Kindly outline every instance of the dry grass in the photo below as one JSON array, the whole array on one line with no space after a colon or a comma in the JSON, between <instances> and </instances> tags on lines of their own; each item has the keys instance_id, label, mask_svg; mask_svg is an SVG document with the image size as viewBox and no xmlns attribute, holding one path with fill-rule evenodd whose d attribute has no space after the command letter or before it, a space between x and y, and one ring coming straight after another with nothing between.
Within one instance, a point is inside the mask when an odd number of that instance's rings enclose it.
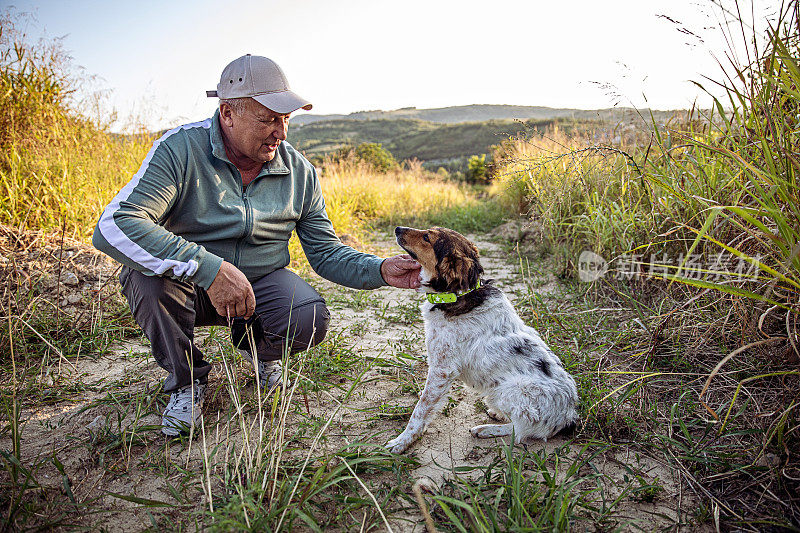
<instances>
[{"instance_id":1,"label":"dry grass","mask_svg":"<svg viewBox=\"0 0 800 533\"><path fill-rule=\"evenodd\" d=\"M390 225L431 215L437 212L475 201L470 190L456 183L446 181L423 169L419 162L406 163L403 168L382 173L365 164L352 160L337 161L329 160L323 164L322 178L328 213L334 219L348 217L353 217L363 220L376 220Z\"/></svg>"}]
</instances>

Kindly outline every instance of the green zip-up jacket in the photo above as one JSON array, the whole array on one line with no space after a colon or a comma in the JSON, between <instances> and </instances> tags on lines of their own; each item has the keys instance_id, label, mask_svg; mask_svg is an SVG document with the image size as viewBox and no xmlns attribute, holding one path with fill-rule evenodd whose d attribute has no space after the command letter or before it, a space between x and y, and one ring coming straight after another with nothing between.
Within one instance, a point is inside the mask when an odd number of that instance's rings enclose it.
<instances>
[{"instance_id":1,"label":"green zip-up jacket","mask_svg":"<svg viewBox=\"0 0 800 533\"><path fill-rule=\"evenodd\" d=\"M226 156L217 112L212 118L170 130L154 143L140 169L105 209L94 231L93 245L123 264L150 275L163 275L194 283L206 289L212 284L224 259L238 267L251 282L289 264L288 242L292 231L296 231L311 266L321 276L336 283L357 289L371 289L386 285L380 273L381 258L356 251L340 242L325 211L325 205L315 168L287 142L281 142L275 156L247 187L243 187L240 173Z\"/></svg>"}]
</instances>

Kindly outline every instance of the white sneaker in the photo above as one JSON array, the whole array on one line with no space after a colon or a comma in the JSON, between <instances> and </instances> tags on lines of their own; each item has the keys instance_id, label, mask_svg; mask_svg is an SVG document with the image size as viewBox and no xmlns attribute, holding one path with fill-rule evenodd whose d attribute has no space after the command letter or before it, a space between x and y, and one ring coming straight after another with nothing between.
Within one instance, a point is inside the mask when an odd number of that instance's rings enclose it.
<instances>
[{"instance_id":1,"label":"white sneaker","mask_svg":"<svg viewBox=\"0 0 800 533\"><path fill-rule=\"evenodd\" d=\"M170 400L163 414L162 423L162 432L169 436L176 436L182 433L187 433L199 422L207 385L195 380L193 384L182 387L172 392Z\"/></svg>"},{"instance_id":2,"label":"white sneaker","mask_svg":"<svg viewBox=\"0 0 800 533\"><path fill-rule=\"evenodd\" d=\"M270 392L276 388L282 386L282 380L283 372L281 360L269 361L258 360L257 363L259 379L259 383L262 389L265 389ZM238 349L243 358L251 363L253 362L252 355L246 350ZM292 381L287 379L287 388L292 385Z\"/></svg>"}]
</instances>

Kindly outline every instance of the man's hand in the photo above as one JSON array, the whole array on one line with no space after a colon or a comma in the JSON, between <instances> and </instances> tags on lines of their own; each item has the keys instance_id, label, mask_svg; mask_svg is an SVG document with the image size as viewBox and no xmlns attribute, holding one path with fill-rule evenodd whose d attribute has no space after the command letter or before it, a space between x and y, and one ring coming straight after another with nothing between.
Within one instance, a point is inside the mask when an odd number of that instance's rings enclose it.
<instances>
[{"instance_id":1,"label":"man's hand","mask_svg":"<svg viewBox=\"0 0 800 533\"><path fill-rule=\"evenodd\" d=\"M218 314L224 317L231 318L239 317L248 318L252 315L255 309L255 299L252 287L243 273L231 263L224 261L210 287L207 291L208 295Z\"/></svg>"},{"instance_id":2,"label":"man's hand","mask_svg":"<svg viewBox=\"0 0 800 533\"><path fill-rule=\"evenodd\" d=\"M420 286L420 272L421 268L420 264L408 255L404 254L385 259L381 265L381 274L383 278L389 285L400 288L410 288L415 289Z\"/></svg>"}]
</instances>

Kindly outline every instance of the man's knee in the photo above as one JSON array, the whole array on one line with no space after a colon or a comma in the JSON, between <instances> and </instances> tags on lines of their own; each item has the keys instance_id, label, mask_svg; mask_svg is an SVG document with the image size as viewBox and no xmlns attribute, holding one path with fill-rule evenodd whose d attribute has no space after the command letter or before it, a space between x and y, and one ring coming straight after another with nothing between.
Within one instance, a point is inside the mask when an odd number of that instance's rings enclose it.
<instances>
[{"instance_id":1,"label":"man's knee","mask_svg":"<svg viewBox=\"0 0 800 533\"><path fill-rule=\"evenodd\" d=\"M330 315L324 300L320 299L302 305L297 307L291 311L296 315L291 321L294 325L295 334L291 344L293 353L299 352L314 346L323 341L326 335L330 319Z\"/></svg>"}]
</instances>

